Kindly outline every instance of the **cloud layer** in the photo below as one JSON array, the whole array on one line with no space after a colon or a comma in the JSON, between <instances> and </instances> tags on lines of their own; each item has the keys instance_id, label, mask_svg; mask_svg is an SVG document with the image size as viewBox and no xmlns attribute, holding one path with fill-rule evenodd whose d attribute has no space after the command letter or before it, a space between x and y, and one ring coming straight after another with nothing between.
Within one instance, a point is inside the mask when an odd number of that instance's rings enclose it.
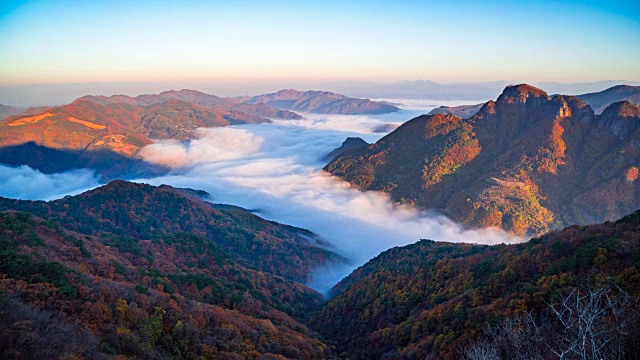
<instances>
[{"instance_id":1,"label":"cloud layer","mask_svg":"<svg viewBox=\"0 0 640 360\"><path fill-rule=\"evenodd\" d=\"M228 203L254 210L265 218L309 229L327 240L333 246L333 250L352 260L351 265L341 269L320 269L310 286L324 292L354 269L386 249L412 243L421 239L489 244L518 242L523 240L497 229L465 230L444 216L393 203L386 194L378 192L360 192L345 182L321 170L324 164L320 159L337 146L348 136L360 136L372 142L383 136L370 130L384 122L394 122L392 118L378 119L362 116L309 116L304 120L292 121L279 121L275 123L202 130L203 137L198 140L166 146L153 146L153 152L144 151L146 160L169 164L163 159L172 159L170 163L176 170L173 174L159 178L139 180L158 185L163 183L206 190L212 194L215 202ZM176 162L178 152L180 161Z\"/></svg>"},{"instance_id":2,"label":"cloud layer","mask_svg":"<svg viewBox=\"0 0 640 360\"><path fill-rule=\"evenodd\" d=\"M0 196L10 198L34 200L48 200L60 198L65 195L74 194L93 188L99 185L96 175L92 170L80 169L62 173L52 174L44 174L27 166L11 167L0 165Z\"/></svg>"},{"instance_id":3,"label":"cloud layer","mask_svg":"<svg viewBox=\"0 0 640 360\"><path fill-rule=\"evenodd\" d=\"M429 110L430 104L413 101L404 106L409 108L393 114L368 116L326 115L304 114L306 119L293 121L278 120L271 124L256 124L199 130L198 139L186 142L162 141L145 147L140 154L146 161L167 166L173 169L171 173L161 177L136 180L156 185L165 184L209 191L215 202L232 204L251 209L265 218L311 230L331 244L333 250L349 259L352 263L339 267L318 269L310 286L324 292L357 267L388 248L409 244L425 238L443 241L491 244L517 242L523 240L496 229L466 230L441 215L394 204L386 194L375 192L360 192L347 183L321 170L325 163L321 160L349 136L359 136L368 142L374 142L384 135L373 131L376 127L386 124L399 124ZM25 166L14 168L0 165L0 196L25 199L53 199L83 191L99 185L94 172L87 170L77 170L65 173L46 175Z\"/></svg>"}]
</instances>

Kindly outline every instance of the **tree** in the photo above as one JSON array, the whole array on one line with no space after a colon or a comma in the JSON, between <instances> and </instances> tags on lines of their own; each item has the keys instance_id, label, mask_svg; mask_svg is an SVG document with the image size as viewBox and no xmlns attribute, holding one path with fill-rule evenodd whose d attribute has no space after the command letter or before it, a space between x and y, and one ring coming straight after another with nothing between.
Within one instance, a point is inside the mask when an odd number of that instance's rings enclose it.
<instances>
[{"instance_id":1,"label":"tree","mask_svg":"<svg viewBox=\"0 0 640 360\"><path fill-rule=\"evenodd\" d=\"M624 345L627 336L631 335L630 327L638 313L632 313L629 308L632 298L620 288L616 287L601 286L596 288L588 286L585 292L574 290L567 295L561 295L558 302L548 304L548 307L562 326L559 336L555 337L555 341L548 343L550 350L560 359L605 359L622 358L625 352Z\"/></svg>"},{"instance_id":2,"label":"tree","mask_svg":"<svg viewBox=\"0 0 640 360\"><path fill-rule=\"evenodd\" d=\"M508 318L495 325L486 327L484 338L472 345L458 350L464 360L497 360L504 359L527 360L531 359L588 360L633 358L638 355L630 345L637 340L638 301L614 284L594 287L589 285L582 291L575 289L567 293L559 295L559 299L548 303L550 318L538 323L531 311L519 317Z\"/></svg>"}]
</instances>

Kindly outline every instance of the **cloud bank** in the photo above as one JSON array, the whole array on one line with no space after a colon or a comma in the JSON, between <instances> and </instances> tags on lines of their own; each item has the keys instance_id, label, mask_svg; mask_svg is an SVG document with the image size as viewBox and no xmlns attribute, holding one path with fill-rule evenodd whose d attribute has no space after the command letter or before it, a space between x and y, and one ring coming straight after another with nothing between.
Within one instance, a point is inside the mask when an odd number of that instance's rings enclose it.
<instances>
[{"instance_id":1,"label":"cloud bank","mask_svg":"<svg viewBox=\"0 0 640 360\"><path fill-rule=\"evenodd\" d=\"M138 180L158 185L165 183L171 185L205 190L212 194L215 202L232 204L252 209L265 218L309 229L327 240L336 252L350 259L353 263L342 268L319 269L309 286L324 292L353 270L381 252L395 246L402 246L425 238L443 241L490 244L519 242L523 240L498 229L469 230L461 227L442 215L396 204L384 193L370 191L360 192L349 184L321 170L324 164L320 159L337 146L348 136L360 136L371 142L383 136L372 132L372 128L381 123L394 121L389 118L378 119L362 116L307 115L305 120L289 121L278 121L273 124L263 124L202 130L200 139L189 142L175 143L170 146L148 146L143 153L145 160L173 166L174 174L157 178Z\"/></svg>"},{"instance_id":2,"label":"cloud bank","mask_svg":"<svg viewBox=\"0 0 640 360\"><path fill-rule=\"evenodd\" d=\"M140 154L146 161L170 167L173 172L161 177L135 180L156 185L165 184L204 190L212 194L214 202L237 205L254 211L264 218L308 229L322 237L331 245L331 249L349 259L349 264L318 269L309 285L315 289L325 293L343 277L381 252L392 247L406 245L422 239L490 244L519 242L523 240L497 229L469 230L461 227L442 215L395 204L385 193L357 191L349 184L321 170L325 163L321 160L349 136L358 136L371 143L386 135L374 132L375 128L385 124L398 124L429 111L431 104L412 101L407 109L391 114L363 116L304 114L305 120L274 120L274 124L255 124L198 130L198 139L186 142L160 141L145 147ZM0 196L15 198L48 200L78 193L100 185L94 173L86 169L47 175L26 166L8 167L0 165Z\"/></svg>"},{"instance_id":3,"label":"cloud bank","mask_svg":"<svg viewBox=\"0 0 640 360\"><path fill-rule=\"evenodd\" d=\"M91 170L81 169L60 173L50 174L44 174L27 166L11 167L0 165L0 196L10 198L34 200L50 200L59 198L66 195L76 194L95 187L99 185L96 174Z\"/></svg>"}]
</instances>

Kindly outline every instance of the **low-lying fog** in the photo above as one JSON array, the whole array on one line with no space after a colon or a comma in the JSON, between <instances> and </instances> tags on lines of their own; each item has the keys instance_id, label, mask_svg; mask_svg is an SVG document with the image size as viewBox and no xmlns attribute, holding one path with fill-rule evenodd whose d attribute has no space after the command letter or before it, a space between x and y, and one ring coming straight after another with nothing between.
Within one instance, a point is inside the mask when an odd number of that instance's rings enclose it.
<instances>
[{"instance_id":1,"label":"low-lying fog","mask_svg":"<svg viewBox=\"0 0 640 360\"><path fill-rule=\"evenodd\" d=\"M371 143L386 135L372 131L377 127L389 123L400 124L435 107L436 102L414 100L401 111L394 114L362 116L302 114L305 120L277 120L272 124L245 125L200 130L198 139L183 143L168 141L155 143L144 148L140 155L147 161L169 166L174 170L168 175L155 178L134 180L155 185L165 184L204 190L212 194L212 202L232 204L251 209L264 218L308 229L322 237L333 246L333 250L351 260L351 264L338 268L318 269L310 286L325 293L341 279L357 267L388 248L409 244L421 239L492 244L517 242L523 240L496 229L478 230L465 230L443 216L393 204L385 194L376 192L361 192L321 170L326 163L323 158L349 136L358 136ZM94 176L89 171L81 170L70 173L44 175L27 167L9 168L0 166L0 196L30 199L49 199L80 192L98 185Z\"/></svg>"}]
</instances>

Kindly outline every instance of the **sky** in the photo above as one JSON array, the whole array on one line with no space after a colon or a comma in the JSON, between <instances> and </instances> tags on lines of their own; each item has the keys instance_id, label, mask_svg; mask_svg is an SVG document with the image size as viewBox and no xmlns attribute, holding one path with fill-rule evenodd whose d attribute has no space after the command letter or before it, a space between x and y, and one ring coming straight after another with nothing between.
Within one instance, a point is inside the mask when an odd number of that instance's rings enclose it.
<instances>
[{"instance_id":1,"label":"sky","mask_svg":"<svg viewBox=\"0 0 640 360\"><path fill-rule=\"evenodd\" d=\"M139 81L328 81L343 80L388 81L427 79L444 82L510 80L528 82L543 81L580 82L610 79L640 81L640 5L639 1L402 1L175 1L22 1L2 0L0 4L0 84L28 84Z\"/></svg>"}]
</instances>

